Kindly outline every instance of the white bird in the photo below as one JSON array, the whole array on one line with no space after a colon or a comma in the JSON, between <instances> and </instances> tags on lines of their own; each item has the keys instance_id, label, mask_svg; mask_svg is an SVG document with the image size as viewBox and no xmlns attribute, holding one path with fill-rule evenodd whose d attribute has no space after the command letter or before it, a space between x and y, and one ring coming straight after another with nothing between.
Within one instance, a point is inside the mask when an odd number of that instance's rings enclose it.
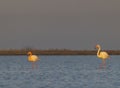
<instances>
[{"instance_id":1,"label":"white bird","mask_svg":"<svg viewBox=\"0 0 120 88\"><path fill-rule=\"evenodd\" d=\"M108 59L110 57L108 53L104 51L101 51L101 48L99 44L97 45L96 46L97 50L98 49L97 53L97 57L101 59L102 59L102 63L101 65L100 68L101 66L106 67L106 59Z\"/></svg>"},{"instance_id":2,"label":"white bird","mask_svg":"<svg viewBox=\"0 0 120 88\"><path fill-rule=\"evenodd\" d=\"M35 64L39 59L37 55L33 55L32 52L28 52L27 55L28 53L28 61L31 62L32 62L32 67L33 69L36 65L37 68L37 65Z\"/></svg>"}]
</instances>

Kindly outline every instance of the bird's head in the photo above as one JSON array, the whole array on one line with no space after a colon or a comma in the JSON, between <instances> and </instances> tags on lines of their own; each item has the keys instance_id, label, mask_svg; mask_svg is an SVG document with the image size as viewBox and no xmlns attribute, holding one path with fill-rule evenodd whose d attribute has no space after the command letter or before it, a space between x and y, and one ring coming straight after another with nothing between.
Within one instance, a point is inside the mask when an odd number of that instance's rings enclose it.
<instances>
[{"instance_id":1,"label":"bird's head","mask_svg":"<svg viewBox=\"0 0 120 88\"><path fill-rule=\"evenodd\" d=\"M32 52L29 51L27 54L28 55L32 55Z\"/></svg>"},{"instance_id":2,"label":"bird's head","mask_svg":"<svg viewBox=\"0 0 120 88\"><path fill-rule=\"evenodd\" d=\"M96 49L100 48L100 45L98 43L96 46Z\"/></svg>"}]
</instances>

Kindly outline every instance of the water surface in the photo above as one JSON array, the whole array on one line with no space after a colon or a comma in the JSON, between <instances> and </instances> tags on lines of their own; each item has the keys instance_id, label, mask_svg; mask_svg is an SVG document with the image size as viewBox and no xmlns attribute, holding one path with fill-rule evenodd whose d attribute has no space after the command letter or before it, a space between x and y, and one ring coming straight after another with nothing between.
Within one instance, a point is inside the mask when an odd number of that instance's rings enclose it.
<instances>
[{"instance_id":1,"label":"water surface","mask_svg":"<svg viewBox=\"0 0 120 88\"><path fill-rule=\"evenodd\" d=\"M38 67L37 69L32 69L31 67L31 63L27 61L27 56L0 56L0 88L120 88L120 56L110 56L112 57L108 60L107 61L107 65L106 69L99 69L99 66L101 62L102 61L95 56L40 56L41 59L38 63L37 61Z\"/></svg>"}]
</instances>

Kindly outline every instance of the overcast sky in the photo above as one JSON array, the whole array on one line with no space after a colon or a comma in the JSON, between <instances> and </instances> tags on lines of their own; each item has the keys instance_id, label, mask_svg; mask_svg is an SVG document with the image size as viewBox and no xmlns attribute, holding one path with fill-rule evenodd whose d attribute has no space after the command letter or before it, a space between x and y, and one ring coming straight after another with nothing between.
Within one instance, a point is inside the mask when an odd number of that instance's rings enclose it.
<instances>
[{"instance_id":1,"label":"overcast sky","mask_svg":"<svg viewBox=\"0 0 120 88\"><path fill-rule=\"evenodd\" d=\"M29 47L39 49L50 49L55 48L62 49L66 48L67 49L80 49L84 50L93 49L97 43L101 45L103 49L120 49L120 0L0 0L0 49L19 49Z\"/></svg>"}]
</instances>

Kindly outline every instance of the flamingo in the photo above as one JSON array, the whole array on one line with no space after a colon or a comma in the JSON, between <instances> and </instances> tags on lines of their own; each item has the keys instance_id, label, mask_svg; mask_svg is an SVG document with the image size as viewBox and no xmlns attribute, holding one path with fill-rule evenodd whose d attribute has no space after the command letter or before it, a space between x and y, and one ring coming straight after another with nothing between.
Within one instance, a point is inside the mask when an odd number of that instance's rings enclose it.
<instances>
[{"instance_id":1,"label":"flamingo","mask_svg":"<svg viewBox=\"0 0 120 88\"><path fill-rule=\"evenodd\" d=\"M100 67L103 66L101 67L106 67L106 59L108 59L110 57L108 53L104 51L101 51L101 47L98 43L96 46L97 50L98 49L97 53L97 57L101 59L102 59L102 63Z\"/></svg>"},{"instance_id":2,"label":"flamingo","mask_svg":"<svg viewBox=\"0 0 120 88\"><path fill-rule=\"evenodd\" d=\"M27 54L28 54L28 61L31 62L32 62L32 67L33 69L36 65L36 67L38 66L34 63L37 62L39 59L37 55L33 55L32 52L29 51Z\"/></svg>"}]
</instances>

